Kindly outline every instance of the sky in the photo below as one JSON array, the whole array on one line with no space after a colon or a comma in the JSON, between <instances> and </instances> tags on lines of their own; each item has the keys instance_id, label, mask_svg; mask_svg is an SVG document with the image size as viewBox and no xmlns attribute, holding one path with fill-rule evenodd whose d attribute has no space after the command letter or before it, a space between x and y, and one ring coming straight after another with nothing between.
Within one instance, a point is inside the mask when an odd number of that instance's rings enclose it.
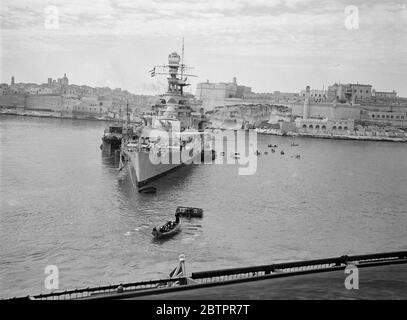
<instances>
[{"instance_id":1,"label":"sky","mask_svg":"<svg viewBox=\"0 0 407 320\"><path fill-rule=\"evenodd\" d=\"M370 84L378 91L397 91L400 96L407 97L407 1L397 0L380 1L368 0L169 0L99 0L95 1L71 0L67 1L55 0L42 1L0 0L0 82L10 83L10 79L13 74L17 82L45 83L48 77L59 78L66 72L71 84L101 86L126 89L135 94L159 94L165 89L166 78L157 76L152 79L148 72L155 65L166 64L169 52L181 52L183 36L185 40L185 64L195 67L190 72L198 76L190 79L191 83L190 92L195 93L196 83L208 81L217 82L229 82L236 76L239 84L250 86L254 92L298 92L308 85L313 89L322 89L336 82Z\"/></svg>"}]
</instances>

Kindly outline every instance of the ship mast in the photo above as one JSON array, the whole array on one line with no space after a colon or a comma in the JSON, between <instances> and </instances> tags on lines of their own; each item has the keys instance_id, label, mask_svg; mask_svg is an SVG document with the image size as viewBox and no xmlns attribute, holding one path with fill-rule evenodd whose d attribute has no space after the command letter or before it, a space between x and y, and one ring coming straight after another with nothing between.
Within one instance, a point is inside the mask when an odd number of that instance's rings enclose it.
<instances>
[{"instance_id":1,"label":"ship mast","mask_svg":"<svg viewBox=\"0 0 407 320\"><path fill-rule=\"evenodd\" d=\"M183 79L184 67L184 36L182 39L182 46L181 63L181 81L186 81L186 77L185 79ZM181 96L182 94L182 86L181 88Z\"/></svg>"},{"instance_id":2,"label":"ship mast","mask_svg":"<svg viewBox=\"0 0 407 320\"><path fill-rule=\"evenodd\" d=\"M170 53L168 60L168 65L154 66L150 72L151 78L158 74L161 75L167 75L168 85L168 89L167 93L172 94L183 95L183 87L191 85L186 83L187 80L187 76L196 77L196 75L184 73L186 69L190 69L193 67L187 67L184 63L184 37L182 43L182 47L181 58L176 52ZM163 69L163 72L157 72L156 69ZM178 71L180 71L179 77L178 76Z\"/></svg>"},{"instance_id":3,"label":"ship mast","mask_svg":"<svg viewBox=\"0 0 407 320\"><path fill-rule=\"evenodd\" d=\"M127 99L126 114L126 128L128 128L130 121L129 106L128 99Z\"/></svg>"}]
</instances>

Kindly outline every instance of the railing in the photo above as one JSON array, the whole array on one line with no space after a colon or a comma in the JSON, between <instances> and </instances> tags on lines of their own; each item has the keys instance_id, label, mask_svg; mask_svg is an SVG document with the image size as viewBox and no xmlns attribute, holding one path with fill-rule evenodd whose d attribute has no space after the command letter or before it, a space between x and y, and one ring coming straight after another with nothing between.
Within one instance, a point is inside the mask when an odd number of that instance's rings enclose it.
<instances>
[{"instance_id":1,"label":"railing","mask_svg":"<svg viewBox=\"0 0 407 320\"><path fill-rule=\"evenodd\" d=\"M199 285L211 284L218 282L242 279L243 281L263 277L278 275L290 276L290 274L307 273L314 273L342 268L349 264L356 264L359 266L374 264L379 265L395 263L407 263L407 251L382 253L363 255L345 256L322 259L290 262L256 266L197 272L192 273L191 277L164 279L121 284L71 290L46 294L16 298L17 299L48 300L76 299L85 298L98 298L98 295L105 298L111 296L112 298L117 294L127 293L128 294L141 292L143 291L148 293L149 290L183 286L188 287L187 283L192 283Z\"/></svg>"},{"instance_id":2,"label":"railing","mask_svg":"<svg viewBox=\"0 0 407 320\"><path fill-rule=\"evenodd\" d=\"M257 266L225 269L209 271L197 272L192 273L191 278L199 283L203 283L232 280L242 278L248 278L268 275L274 273L289 273L306 271L311 272L319 272L323 270L336 267L345 266L350 263L354 263L359 265L377 262L385 262L389 263L392 261L405 259L407 263L407 251L401 251L399 252L394 252L373 254L365 255L345 256L323 259L291 262Z\"/></svg>"},{"instance_id":3,"label":"railing","mask_svg":"<svg viewBox=\"0 0 407 320\"><path fill-rule=\"evenodd\" d=\"M43 300L56 300L77 299L100 295L113 294L126 292L130 291L132 292L151 289L167 288L171 286L182 284L186 284L186 278L176 278L172 279L165 279L145 281L131 283L111 285L88 288L77 289L38 295L15 298L16 299Z\"/></svg>"}]
</instances>

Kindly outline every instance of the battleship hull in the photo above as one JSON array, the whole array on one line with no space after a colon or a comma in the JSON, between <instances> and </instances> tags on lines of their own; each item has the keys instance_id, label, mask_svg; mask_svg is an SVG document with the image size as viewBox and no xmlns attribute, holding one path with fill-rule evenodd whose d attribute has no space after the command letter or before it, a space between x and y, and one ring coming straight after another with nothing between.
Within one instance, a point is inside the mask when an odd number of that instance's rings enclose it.
<instances>
[{"instance_id":1,"label":"battleship hull","mask_svg":"<svg viewBox=\"0 0 407 320\"><path fill-rule=\"evenodd\" d=\"M189 162L183 163L180 158L172 157L168 163L153 163L156 161L151 161L149 153L141 151L131 152L125 152L127 160L130 164L128 166L132 183L139 188L156 179L186 165L204 163L209 163L216 158L216 154L211 150L206 150L205 153L198 152L191 157Z\"/></svg>"},{"instance_id":2,"label":"battleship hull","mask_svg":"<svg viewBox=\"0 0 407 320\"><path fill-rule=\"evenodd\" d=\"M156 179L182 166L184 164L170 163L167 164L163 163L156 164L151 161L148 152L130 152L132 153L127 153L128 157L128 161L130 161L129 169L131 178L134 185L140 187L155 179Z\"/></svg>"}]
</instances>

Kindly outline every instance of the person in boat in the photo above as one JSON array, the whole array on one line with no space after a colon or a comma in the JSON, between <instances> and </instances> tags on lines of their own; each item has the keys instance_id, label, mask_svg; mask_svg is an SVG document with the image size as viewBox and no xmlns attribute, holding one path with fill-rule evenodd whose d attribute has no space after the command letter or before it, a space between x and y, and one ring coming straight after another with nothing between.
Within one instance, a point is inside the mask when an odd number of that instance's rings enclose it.
<instances>
[{"instance_id":1,"label":"person in boat","mask_svg":"<svg viewBox=\"0 0 407 320\"><path fill-rule=\"evenodd\" d=\"M175 221L175 225L179 224L180 220L179 216L180 216L179 212L178 211L175 215L176 220Z\"/></svg>"}]
</instances>

